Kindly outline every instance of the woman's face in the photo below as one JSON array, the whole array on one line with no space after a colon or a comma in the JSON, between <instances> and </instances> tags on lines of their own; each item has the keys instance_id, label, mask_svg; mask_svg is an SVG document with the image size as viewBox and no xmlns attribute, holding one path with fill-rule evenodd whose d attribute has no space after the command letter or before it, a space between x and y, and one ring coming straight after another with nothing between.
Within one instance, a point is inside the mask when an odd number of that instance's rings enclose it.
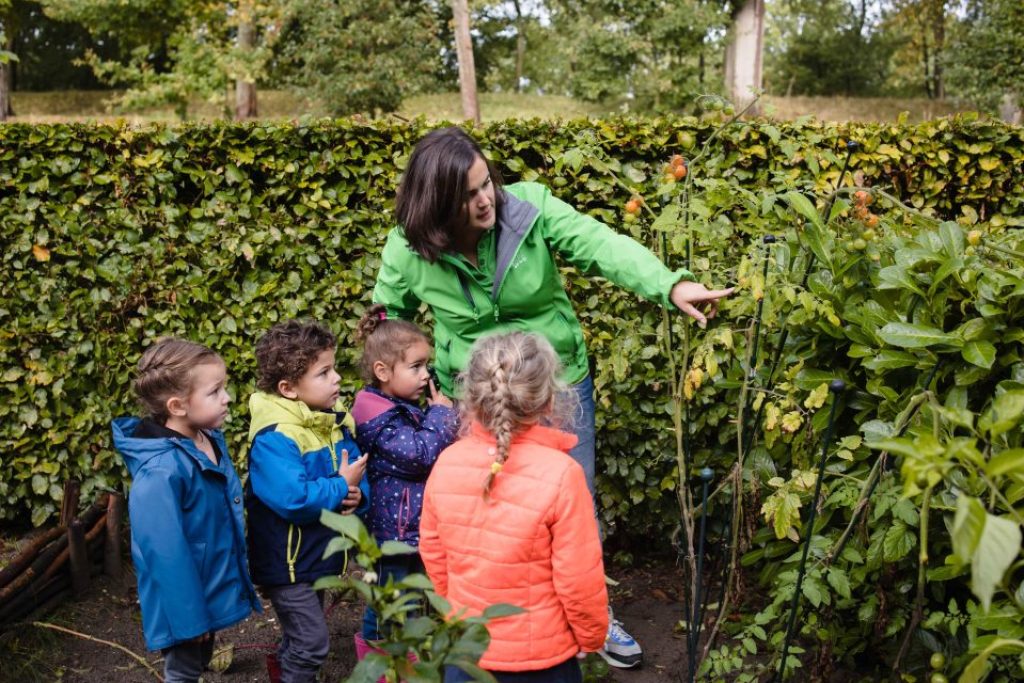
<instances>
[{"instance_id":1,"label":"woman's face","mask_svg":"<svg viewBox=\"0 0 1024 683\"><path fill-rule=\"evenodd\" d=\"M480 231L487 230L493 227L496 219L495 208L495 189L491 179L488 165L482 157L478 157L467 172L467 186L466 209L468 219L467 224L470 231Z\"/></svg>"}]
</instances>

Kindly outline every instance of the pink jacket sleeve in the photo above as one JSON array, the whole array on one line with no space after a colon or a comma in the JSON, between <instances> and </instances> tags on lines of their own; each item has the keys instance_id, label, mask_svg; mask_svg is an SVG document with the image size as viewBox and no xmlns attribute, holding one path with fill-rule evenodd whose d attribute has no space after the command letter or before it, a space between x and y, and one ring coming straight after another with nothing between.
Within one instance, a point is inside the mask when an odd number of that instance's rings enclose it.
<instances>
[{"instance_id":1,"label":"pink jacket sleeve","mask_svg":"<svg viewBox=\"0 0 1024 683\"><path fill-rule=\"evenodd\" d=\"M603 646L608 626L608 600L602 556L602 551L592 499L587 488L584 473L579 465L573 463L565 471L551 519L553 580L556 593L559 597L574 636L582 651L587 652L597 651Z\"/></svg>"}]
</instances>

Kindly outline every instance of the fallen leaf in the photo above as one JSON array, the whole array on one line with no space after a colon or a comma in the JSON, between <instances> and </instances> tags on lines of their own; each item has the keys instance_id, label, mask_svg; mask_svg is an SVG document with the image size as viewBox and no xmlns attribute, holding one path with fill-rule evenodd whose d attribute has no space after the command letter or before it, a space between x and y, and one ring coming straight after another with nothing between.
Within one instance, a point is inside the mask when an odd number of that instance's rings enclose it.
<instances>
[{"instance_id":1,"label":"fallen leaf","mask_svg":"<svg viewBox=\"0 0 1024 683\"><path fill-rule=\"evenodd\" d=\"M32 252L37 261L44 262L50 260L50 251L46 247L37 244L32 246Z\"/></svg>"}]
</instances>

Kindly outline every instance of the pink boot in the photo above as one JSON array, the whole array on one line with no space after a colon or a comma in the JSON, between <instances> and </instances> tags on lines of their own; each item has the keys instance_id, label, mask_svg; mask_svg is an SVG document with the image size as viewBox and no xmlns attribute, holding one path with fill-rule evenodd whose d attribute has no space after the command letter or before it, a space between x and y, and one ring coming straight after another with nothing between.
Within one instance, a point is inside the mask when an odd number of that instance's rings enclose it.
<instances>
[{"instance_id":1,"label":"pink boot","mask_svg":"<svg viewBox=\"0 0 1024 683\"><path fill-rule=\"evenodd\" d=\"M270 683L281 683L281 667L276 653L266 655L266 662Z\"/></svg>"},{"instance_id":2,"label":"pink boot","mask_svg":"<svg viewBox=\"0 0 1024 683\"><path fill-rule=\"evenodd\" d=\"M372 647L364 638L360 633L355 633L354 638L357 660L361 662L369 653L376 653L385 654L382 650ZM418 661L414 653L409 652L408 659L412 662ZM381 677L377 683L386 683L385 677Z\"/></svg>"},{"instance_id":3,"label":"pink boot","mask_svg":"<svg viewBox=\"0 0 1024 683\"><path fill-rule=\"evenodd\" d=\"M354 639L357 661L361 661L366 658L369 654L374 653L385 654L382 650L372 647L364 638L361 633L357 632L354 636ZM377 683L386 683L386 677L381 677Z\"/></svg>"}]
</instances>

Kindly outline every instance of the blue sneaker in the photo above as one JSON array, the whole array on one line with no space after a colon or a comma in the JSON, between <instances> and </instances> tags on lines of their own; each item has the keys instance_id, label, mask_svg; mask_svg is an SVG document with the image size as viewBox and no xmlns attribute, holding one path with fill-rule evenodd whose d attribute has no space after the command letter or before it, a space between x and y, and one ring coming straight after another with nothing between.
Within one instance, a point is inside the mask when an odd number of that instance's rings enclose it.
<instances>
[{"instance_id":1,"label":"blue sneaker","mask_svg":"<svg viewBox=\"0 0 1024 683\"><path fill-rule=\"evenodd\" d=\"M606 661L612 667L627 669L640 666L642 662L642 649L638 644L622 627L621 622L615 619L609 606L609 626L604 647L598 652Z\"/></svg>"}]
</instances>

